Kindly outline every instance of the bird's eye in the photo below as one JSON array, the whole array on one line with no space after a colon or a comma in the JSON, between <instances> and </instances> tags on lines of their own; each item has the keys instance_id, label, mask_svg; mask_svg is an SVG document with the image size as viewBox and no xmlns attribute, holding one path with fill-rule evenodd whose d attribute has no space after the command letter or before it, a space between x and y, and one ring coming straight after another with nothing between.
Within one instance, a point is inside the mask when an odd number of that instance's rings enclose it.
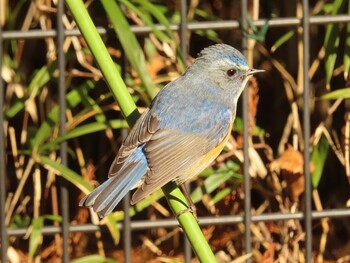
<instances>
[{"instance_id":1,"label":"bird's eye","mask_svg":"<svg viewBox=\"0 0 350 263\"><path fill-rule=\"evenodd\" d=\"M236 70L234 69L230 69L227 71L227 75L230 77L233 76L236 72Z\"/></svg>"}]
</instances>

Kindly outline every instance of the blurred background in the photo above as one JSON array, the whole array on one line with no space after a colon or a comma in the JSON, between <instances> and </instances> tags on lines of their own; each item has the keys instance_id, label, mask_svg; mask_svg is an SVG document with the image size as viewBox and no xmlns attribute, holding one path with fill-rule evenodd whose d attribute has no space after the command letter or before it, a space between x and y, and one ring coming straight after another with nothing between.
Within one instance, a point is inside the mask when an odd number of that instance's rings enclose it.
<instances>
[{"instance_id":1,"label":"blurred background","mask_svg":"<svg viewBox=\"0 0 350 263\"><path fill-rule=\"evenodd\" d=\"M244 115L241 101L233 130L225 149L213 164L189 184L202 229L219 262L305 262L305 256L315 262L350 262L350 193L349 189L350 167L350 103L349 73L350 63L350 1L336 0L285 1L191 0L143 1L139 0L99 1L87 0L85 5L141 113L162 87L179 76L203 48L216 43L226 43L244 52L251 67L267 71L251 79L247 89L248 112ZM160 190L133 207L129 207L126 202L119 204L115 212L101 221L89 210L78 206L79 200L106 179L109 166L128 131L128 127L68 9L56 0L0 0L0 46L1 68L0 101L3 117L0 145L0 226L2 259L5 253L9 262L197 262ZM305 178L310 179L312 189L305 194ZM249 157L249 169L244 169L244 160ZM309 164L304 164L305 153L309 158ZM246 122L248 137L243 136ZM305 1L310 6L305 14Z\"/></svg>"}]
</instances>

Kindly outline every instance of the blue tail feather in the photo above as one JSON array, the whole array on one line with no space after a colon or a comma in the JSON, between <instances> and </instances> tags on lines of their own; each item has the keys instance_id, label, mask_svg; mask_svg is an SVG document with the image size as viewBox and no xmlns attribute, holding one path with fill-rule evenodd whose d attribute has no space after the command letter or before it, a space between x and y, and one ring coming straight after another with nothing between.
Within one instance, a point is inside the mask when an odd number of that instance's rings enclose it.
<instances>
[{"instance_id":1,"label":"blue tail feather","mask_svg":"<svg viewBox=\"0 0 350 263\"><path fill-rule=\"evenodd\" d=\"M93 207L94 210L100 217L104 217L112 211L126 194L129 190L133 188L142 177L146 174L147 170L147 160L141 148L137 148L129 157L121 168L115 175L111 177L83 199L80 202L80 206Z\"/></svg>"}]
</instances>

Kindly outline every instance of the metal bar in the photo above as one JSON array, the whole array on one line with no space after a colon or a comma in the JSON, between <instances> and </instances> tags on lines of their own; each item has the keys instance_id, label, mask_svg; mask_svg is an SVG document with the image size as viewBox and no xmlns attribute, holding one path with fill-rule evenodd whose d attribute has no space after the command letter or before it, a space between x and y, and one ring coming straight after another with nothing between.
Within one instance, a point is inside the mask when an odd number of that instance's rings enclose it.
<instances>
[{"instance_id":1,"label":"metal bar","mask_svg":"<svg viewBox=\"0 0 350 263\"><path fill-rule=\"evenodd\" d=\"M303 85L304 89L303 100L303 113L304 145L304 150L303 154L304 158L305 188L305 223L306 245L305 262L311 262L312 256L312 213L311 180L309 164L310 164L310 154L309 150L310 146L310 109L309 105L310 91L310 87L308 75L309 67L310 36L309 33L310 22L309 17L309 9L308 0L303 0L302 3L303 17L302 22L303 32L302 36L303 40Z\"/></svg>"},{"instance_id":2,"label":"metal bar","mask_svg":"<svg viewBox=\"0 0 350 263\"><path fill-rule=\"evenodd\" d=\"M1 76L3 56L3 39L1 38L2 34L2 27L0 24L0 109L2 110L0 114L0 236L1 242L0 244L1 248L0 252L1 254L0 258L2 262L7 262L7 234L5 220L5 211L6 189L5 185L6 181L6 174L5 153L6 149L5 148L5 142L4 127L5 129L4 120L4 86L3 81ZM0 22L1 20L1 11L0 13Z\"/></svg>"},{"instance_id":3,"label":"metal bar","mask_svg":"<svg viewBox=\"0 0 350 263\"><path fill-rule=\"evenodd\" d=\"M187 5L187 1L185 0L181 0L180 11L180 16L181 18L179 30L180 30L180 42L182 54L182 57L184 61L185 66L186 65L187 55ZM192 250L191 245L186 235L183 235L184 243L184 253L185 261L186 263L190 263L192 258ZM186 185L188 192L190 192L190 184Z\"/></svg>"},{"instance_id":4,"label":"metal bar","mask_svg":"<svg viewBox=\"0 0 350 263\"><path fill-rule=\"evenodd\" d=\"M244 233L245 241L245 253L247 254L251 253L252 247L251 243L252 243L250 227L251 223L251 197L250 186L249 163L249 155L248 150L249 146L248 141L248 90L246 87L243 92L242 107L243 113L243 150L244 162L243 166L244 176L244 215L245 235ZM241 17L243 30L247 30L248 9L247 11L248 4L247 0L241 0ZM247 57L247 39L243 34L242 39L243 54ZM251 262L251 259L247 259L247 263Z\"/></svg>"},{"instance_id":5,"label":"metal bar","mask_svg":"<svg viewBox=\"0 0 350 263\"><path fill-rule=\"evenodd\" d=\"M57 4L58 9L57 18L57 39L58 61L59 76L58 79L59 99L60 111L60 135L64 135L65 133L66 116L65 115L66 110L65 87L65 56L63 48L65 39L64 32L63 18L64 12L64 0L59 0ZM62 222L61 229L62 227L62 242L63 250L62 261L65 263L69 263L69 226L70 222L69 217L69 198L68 187L67 183L63 178L59 178L60 186L60 195ZM66 166L67 164L67 142L62 142L60 146L60 151L61 163Z\"/></svg>"},{"instance_id":6,"label":"metal bar","mask_svg":"<svg viewBox=\"0 0 350 263\"><path fill-rule=\"evenodd\" d=\"M187 17L187 1L185 0L181 0L181 13L180 32L180 42L182 53L183 58L184 60L185 65L188 52L186 51L188 50L187 41L188 24Z\"/></svg>"},{"instance_id":7,"label":"metal bar","mask_svg":"<svg viewBox=\"0 0 350 263\"><path fill-rule=\"evenodd\" d=\"M132 238L131 231L132 233L131 222L131 218L129 213L130 203L130 192L129 192L124 196L123 201L123 209L124 213L123 228L123 234L124 256L124 261L127 263L131 263ZM128 63L127 59L124 53L122 53L122 64L123 62L122 69L122 76L124 80L126 75L126 70ZM127 137L128 131L127 129L122 129L121 131L121 135L123 139L123 140Z\"/></svg>"},{"instance_id":8,"label":"metal bar","mask_svg":"<svg viewBox=\"0 0 350 263\"><path fill-rule=\"evenodd\" d=\"M53 38L57 36L56 30L30 30L28 31L6 31L2 32L2 36L3 40L32 39ZM228 20L224 21L219 21L187 22L187 30L191 31L198 30L212 29L219 30L230 30L239 28L239 22L236 20ZM298 26L302 25L302 19L291 17L287 17L285 18L274 18L269 20L265 19L260 19L253 22L257 27L261 27L267 22L271 28L277 27ZM338 23L346 23L350 22L350 15L335 15L333 16L315 16L309 17L309 21L310 25ZM140 34L144 34L152 32L152 28L148 26L136 26L134 25L130 27L133 33ZM63 34L67 37L72 36L80 36L81 34L78 29L74 29L70 30L65 30ZM100 34L103 35L107 34L107 28L98 27L97 29ZM154 26L159 30L164 31L166 30L165 26L159 24ZM174 24L169 27L174 31L179 31L179 26Z\"/></svg>"},{"instance_id":9,"label":"metal bar","mask_svg":"<svg viewBox=\"0 0 350 263\"><path fill-rule=\"evenodd\" d=\"M130 193L129 193L124 196L123 201L124 218L123 223L123 235L124 255L124 262L129 263L131 263L131 244L132 240L131 235L132 230L131 225L131 220L129 212L130 204Z\"/></svg>"},{"instance_id":10,"label":"metal bar","mask_svg":"<svg viewBox=\"0 0 350 263\"><path fill-rule=\"evenodd\" d=\"M305 218L304 213L300 212L295 213L269 213L258 215L253 215L251 219L252 222L265 222L274 221L297 220L302 220ZM174 219L166 219L164 220L159 220L155 221L145 220L131 221L131 230L143 230L161 227L170 228L178 227L178 221ZM243 216L229 216L211 217L200 217L198 218L200 226L215 225L221 225L243 223L244 219ZM330 218L328 219L350 217L350 209L329 209L322 211L312 211L312 219ZM79 232L90 233L97 231L108 231L106 227L104 226L89 224L82 225L71 225L68 232L75 233ZM28 228L20 228L16 229L7 229L7 236L18 236L16 237L24 236L28 232ZM42 235L51 235L60 233L60 227L52 226L44 226L42 229ZM116 226L121 229L123 228L123 224L120 223Z\"/></svg>"}]
</instances>

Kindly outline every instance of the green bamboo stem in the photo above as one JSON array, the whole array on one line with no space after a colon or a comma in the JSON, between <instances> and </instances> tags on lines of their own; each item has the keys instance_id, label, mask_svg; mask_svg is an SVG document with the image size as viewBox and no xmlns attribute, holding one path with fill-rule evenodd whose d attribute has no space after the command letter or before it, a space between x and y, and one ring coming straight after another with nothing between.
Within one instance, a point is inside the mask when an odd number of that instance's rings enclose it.
<instances>
[{"instance_id":1,"label":"green bamboo stem","mask_svg":"<svg viewBox=\"0 0 350 263\"><path fill-rule=\"evenodd\" d=\"M196 254L201 263L207 263L217 262L217 261L212 251L199 226L197 221L191 212L183 213L179 215L180 212L185 210L189 208L187 201L185 197L181 191L174 182L170 182L162 188L169 205L173 211L174 215L178 215L177 219L179 223L187 237L191 245L193 250Z\"/></svg>"},{"instance_id":2,"label":"green bamboo stem","mask_svg":"<svg viewBox=\"0 0 350 263\"><path fill-rule=\"evenodd\" d=\"M111 58L86 9L83 2L80 0L65 0L66 4L70 10L83 36L96 60L107 83L110 88L112 93L119 105L130 126L132 126L136 121L135 117L139 115L136 106L116 68ZM188 238L191 244L193 249L201 262L216 262L216 259L207 242L197 222L192 213L186 212L177 217L180 224ZM181 191L177 187L175 183L169 183L162 189L175 216L189 207L184 196Z\"/></svg>"}]
</instances>

